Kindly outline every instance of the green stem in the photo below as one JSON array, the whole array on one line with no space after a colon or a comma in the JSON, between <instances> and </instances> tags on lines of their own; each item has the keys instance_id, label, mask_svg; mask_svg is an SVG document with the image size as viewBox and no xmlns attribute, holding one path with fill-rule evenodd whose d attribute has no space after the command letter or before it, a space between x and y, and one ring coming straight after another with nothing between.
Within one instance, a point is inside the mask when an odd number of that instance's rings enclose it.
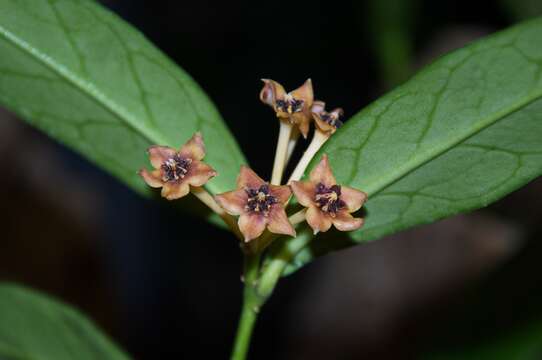
<instances>
[{"instance_id":1,"label":"green stem","mask_svg":"<svg viewBox=\"0 0 542 360\"><path fill-rule=\"evenodd\" d=\"M245 360L247 355L253 330L260 308L265 299L258 295L256 289L258 278L260 259L260 254L245 254L244 275L244 294L243 305L234 346L230 360Z\"/></svg>"},{"instance_id":2,"label":"green stem","mask_svg":"<svg viewBox=\"0 0 542 360\"><path fill-rule=\"evenodd\" d=\"M292 260L312 239L313 235L309 229L305 228L298 232L297 238L289 239L280 246L277 251L269 254L269 261L262 271L257 289L259 296L265 299L271 295L278 281L282 275L286 267Z\"/></svg>"},{"instance_id":3,"label":"green stem","mask_svg":"<svg viewBox=\"0 0 542 360\"><path fill-rule=\"evenodd\" d=\"M231 358L231 360L245 360L247 355L253 330L261 307L271 295L278 281L284 270L296 254L304 248L309 243L312 238L312 233L307 227L299 233L297 237L286 242L281 246L277 252L271 255L271 260L260 274L260 259L261 253L260 249L248 248L247 246L244 261L244 288L243 305Z\"/></svg>"}]
</instances>

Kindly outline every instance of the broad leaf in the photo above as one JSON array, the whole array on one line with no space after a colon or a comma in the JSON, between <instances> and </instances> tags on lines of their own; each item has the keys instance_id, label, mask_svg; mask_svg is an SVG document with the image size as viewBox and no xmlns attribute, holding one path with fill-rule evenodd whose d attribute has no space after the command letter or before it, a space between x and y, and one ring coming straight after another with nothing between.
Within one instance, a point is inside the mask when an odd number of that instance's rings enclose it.
<instances>
[{"instance_id":1,"label":"broad leaf","mask_svg":"<svg viewBox=\"0 0 542 360\"><path fill-rule=\"evenodd\" d=\"M0 359L5 360L37 360L46 359L63 360L84 359L93 360L97 359L110 360L128 359L128 357L113 344L87 319L76 311L67 306L35 292L18 286L2 284L0 288Z\"/></svg>"},{"instance_id":2,"label":"broad leaf","mask_svg":"<svg viewBox=\"0 0 542 360\"><path fill-rule=\"evenodd\" d=\"M137 169L148 164L145 150L151 143L178 147L197 131L202 131L208 148L206 160L221 174L207 185L212 192L223 192L233 187L240 163L245 162L238 147L214 106L195 82L184 72L158 50L140 33L115 15L91 1L81 0L0 0L0 102L54 138L66 144L116 176L141 193L150 193L149 189L136 174Z\"/></svg>"},{"instance_id":3,"label":"broad leaf","mask_svg":"<svg viewBox=\"0 0 542 360\"><path fill-rule=\"evenodd\" d=\"M440 59L422 71L405 84L375 102L348 121L328 142L320 152L329 154L331 165L339 182L366 191L370 197L365 207L367 224L360 230L350 234L351 239L336 241L328 237L316 238L309 247L302 250L292 262L296 264L290 271L312 260L315 256L349 245L379 238L413 226L432 222L448 216L486 206L542 174L542 45L542 19L540 18L516 26L478 41Z\"/></svg>"}]
</instances>

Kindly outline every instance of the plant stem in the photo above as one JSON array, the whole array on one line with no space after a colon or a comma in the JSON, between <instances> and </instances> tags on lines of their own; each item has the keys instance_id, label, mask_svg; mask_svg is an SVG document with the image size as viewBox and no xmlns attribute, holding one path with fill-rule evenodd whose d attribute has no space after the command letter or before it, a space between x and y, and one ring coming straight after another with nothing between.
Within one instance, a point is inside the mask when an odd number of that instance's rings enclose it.
<instances>
[{"instance_id":1,"label":"plant stem","mask_svg":"<svg viewBox=\"0 0 542 360\"><path fill-rule=\"evenodd\" d=\"M259 296L257 292L257 285L260 261L260 253L250 254L245 254L244 269L244 288L243 305L234 346L230 360L245 360L247 355L254 326L261 306L265 299Z\"/></svg>"},{"instance_id":2,"label":"plant stem","mask_svg":"<svg viewBox=\"0 0 542 360\"><path fill-rule=\"evenodd\" d=\"M293 172L289 180L288 179L288 184L292 181L298 181L303 175L307 167L312 159L321 147L327 140L330 135L316 129L312 140Z\"/></svg>"},{"instance_id":3,"label":"plant stem","mask_svg":"<svg viewBox=\"0 0 542 360\"><path fill-rule=\"evenodd\" d=\"M308 229L304 229L298 233L297 237L292 239L288 239L276 253L269 254L269 261L267 265L263 270L258 283L258 295L266 300L272 293L279 279L283 273L286 267L295 256L310 242L313 237L312 232Z\"/></svg>"},{"instance_id":4,"label":"plant stem","mask_svg":"<svg viewBox=\"0 0 542 360\"><path fill-rule=\"evenodd\" d=\"M289 121L279 120L280 126L275 156L274 163L271 180L271 184L276 185L280 185L285 166L286 159L288 150L288 145L293 125L288 122Z\"/></svg>"}]
</instances>

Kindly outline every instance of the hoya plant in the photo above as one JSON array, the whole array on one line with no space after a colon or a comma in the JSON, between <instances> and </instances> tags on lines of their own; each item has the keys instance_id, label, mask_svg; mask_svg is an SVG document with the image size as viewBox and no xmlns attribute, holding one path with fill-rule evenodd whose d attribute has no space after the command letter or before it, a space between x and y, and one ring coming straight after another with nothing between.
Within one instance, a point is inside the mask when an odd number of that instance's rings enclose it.
<instances>
[{"instance_id":1,"label":"hoya plant","mask_svg":"<svg viewBox=\"0 0 542 360\"><path fill-rule=\"evenodd\" d=\"M244 300L231 359L245 360L256 319L282 277L290 275L320 255L488 205L539 176L542 170L542 18L527 21L479 40L438 59L398 87L350 117L337 105L317 97L318 79L309 79L290 92L277 81L266 79L252 91L269 110L268 122L276 122L277 134L258 133L254 135L278 137L271 179L262 178L251 169L227 124L196 82L126 22L94 2L71 0L44 1L28 0L0 0L0 103L31 124L82 155L145 197L161 194L161 201L180 202L183 212L196 214L190 203L178 199L192 196L209 209L202 213L211 226L218 226L229 232L243 259ZM0 357L71 359L75 352L80 359L123 359L128 357L100 333L89 321L68 307L33 291L7 284L0 287L0 315L9 328L0 327ZM300 137L310 141L292 172L285 172Z\"/></svg>"}]
</instances>

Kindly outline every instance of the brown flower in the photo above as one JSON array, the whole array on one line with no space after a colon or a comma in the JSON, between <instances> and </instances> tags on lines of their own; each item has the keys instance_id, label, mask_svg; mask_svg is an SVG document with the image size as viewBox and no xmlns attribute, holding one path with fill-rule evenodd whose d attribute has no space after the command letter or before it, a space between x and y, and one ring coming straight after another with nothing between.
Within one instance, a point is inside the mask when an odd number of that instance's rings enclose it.
<instances>
[{"instance_id":1,"label":"brown flower","mask_svg":"<svg viewBox=\"0 0 542 360\"><path fill-rule=\"evenodd\" d=\"M337 185L335 179L329 166L327 155L323 155L321 162L310 172L310 180L305 182L297 181L292 181L291 188L299 203L308 208L305 215L308 223L314 231L314 233L327 231L333 224L339 231L351 231L360 228L363 224L363 218L354 218L350 213L354 212L361 208L368 196L363 192L349 187Z\"/></svg>"},{"instance_id":2,"label":"brown flower","mask_svg":"<svg viewBox=\"0 0 542 360\"><path fill-rule=\"evenodd\" d=\"M164 146L151 146L148 150L150 161L155 170L149 171L146 169L140 169L139 174L149 186L156 188L162 188L161 195L169 200L178 199L188 194L190 190L190 186L199 187L203 186L209 179L217 175L216 171L206 164L201 161L205 155L205 150L203 140L201 134L197 131L192 138L181 147L179 151L170 147Z\"/></svg>"},{"instance_id":3,"label":"brown flower","mask_svg":"<svg viewBox=\"0 0 542 360\"><path fill-rule=\"evenodd\" d=\"M322 131L329 134L333 134L337 129L343 125L343 123L340 119L344 113L342 108L337 108L329 112L325 112L325 103L321 101L314 101L314 102L311 108L311 112L318 128Z\"/></svg>"},{"instance_id":4,"label":"brown flower","mask_svg":"<svg viewBox=\"0 0 542 360\"><path fill-rule=\"evenodd\" d=\"M248 166L242 166L237 181L237 189L232 191L214 196L218 203L231 215L240 215L238 222L239 228L244 237L246 242L256 238L262 234L266 227L270 232L295 236L295 230L288 220L287 216L284 209L284 205L288 200L291 195L291 189L287 186L280 186L270 185L259 177Z\"/></svg>"},{"instance_id":5,"label":"brown flower","mask_svg":"<svg viewBox=\"0 0 542 360\"><path fill-rule=\"evenodd\" d=\"M310 122L312 118L311 109L314 97L311 79L307 79L303 85L294 91L287 93L282 85L275 81L268 79L261 79L265 83L260 93L260 100L274 109L278 118L282 120L288 120L289 122L298 126L305 139L308 135Z\"/></svg>"}]
</instances>

